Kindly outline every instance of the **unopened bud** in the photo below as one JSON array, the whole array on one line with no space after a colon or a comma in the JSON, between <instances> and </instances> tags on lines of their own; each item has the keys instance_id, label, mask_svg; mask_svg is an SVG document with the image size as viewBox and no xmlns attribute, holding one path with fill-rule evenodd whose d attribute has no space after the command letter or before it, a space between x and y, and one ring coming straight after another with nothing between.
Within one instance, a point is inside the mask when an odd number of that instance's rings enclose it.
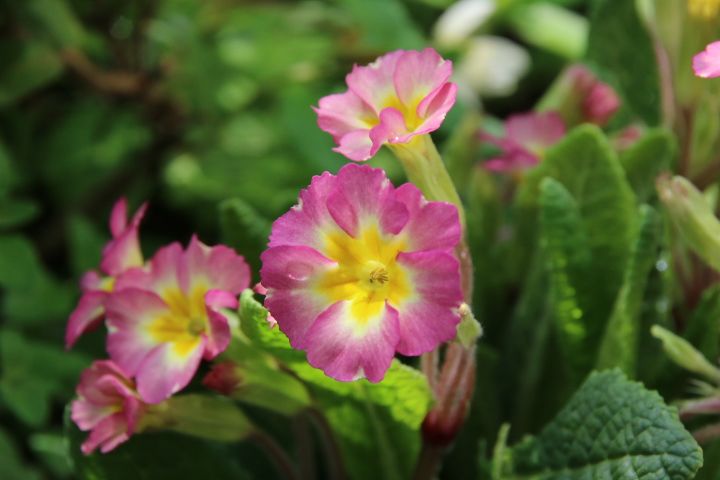
<instances>
[{"instance_id":1,"label":"unopened bud","mask_svg":"<svg viewBox=\"0 0 720 480\"><path fill-rule=\"evenodd\" d=\"M700 375L720 385L720 369L710 363L701 352L696 349L686 340L663 328L658 325L654 325L651 329L651 334L662 342L663 349L673 362L685 369Z\"/></svg>"},{"instance_id":2,"label":"unopened bud","mask_svg":"<svg viewBox=\"0 0 720 480\"><path fill-rule=\"evenodd\" d=\"M258 406L285 415L291 416L310 406L311 401L306 388L301 382L286 372L280 371L260 362L254 362L251 366L239 365L230 361L226 361L214 365L212 369L203 380L203 384L207 387L241 402Z\"/></svg>"},{"instance_id":3,"label":"unopened bud","mask_svg":"<svg viewBox=\"0 0 720 480\"><path fill-rule=\"evenodd\" d=\"M469 306L464 302L458 309L461 319L457 329L457 339L463 347L467 349L471 348L482 335L483 333L483 329L480 323L475 318Z\"/></svg>"},{"instance_id":4,"label":"unopened bud","mask_svg":"<svg viewBox=\"0 0 720 480\"><path fill-rule=\"evenodd\" d=\"M694 185L683 177L677 176L671 178L669 175L663 175L657 179L656 185L660 198L673 222L684 240L691 249L714 269L720 271L720 223L702 193L696 189Z\"/></svg>"}]
</instances>

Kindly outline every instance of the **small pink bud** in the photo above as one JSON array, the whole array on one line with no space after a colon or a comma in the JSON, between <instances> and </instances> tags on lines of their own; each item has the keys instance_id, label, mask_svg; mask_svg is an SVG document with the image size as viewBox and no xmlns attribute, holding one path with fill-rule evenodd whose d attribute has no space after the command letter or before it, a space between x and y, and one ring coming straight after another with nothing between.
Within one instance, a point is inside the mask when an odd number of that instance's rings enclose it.
<instances>
[{"instance_id":1,"label":"small pink bud","mask_svg":"<svg viewBox=\"0 0 720 480\"><path fill-rule=\"evenodd\" d=\"M212 369L204 378L202 382L204 386L221 394L226 396L230 396L242 382L240 371L236 364L231 361L225 361L213 365Z\"/></svg>"}]
</instances>

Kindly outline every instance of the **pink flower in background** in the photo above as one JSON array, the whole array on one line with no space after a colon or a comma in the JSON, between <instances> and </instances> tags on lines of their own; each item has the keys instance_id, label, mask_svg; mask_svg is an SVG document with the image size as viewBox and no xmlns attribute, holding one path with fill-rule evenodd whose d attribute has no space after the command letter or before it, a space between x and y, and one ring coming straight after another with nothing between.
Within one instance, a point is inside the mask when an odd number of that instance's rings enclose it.
<instances>
[{"instance_id":1,"label":"pink flower in background","mask_svg":"<svg viewBox=\"0 0 720 480\"><path fill-rule=\"evenodd\" d=\"M111 358L130 375L136 378L139 394L146 403L158 403L185 387L194 375L202 358L212 359L226 348L230 340L230 330L227 319L220 308L237 308L237 295L251 284L249 268L243 258L226 246L207 247L194 237L185 251L177 242L160 249L150 261L148 267L130 269L117 279L115 289L105 302L106 313L109 332L107 348Z\"/></svg>"},{"instance_id":2,"label":"pink flower in background","mask_svg":"<svg viewBox=\"0 0 720 480\"><path fill-rule=\"evenodd\" d=\"M122 370L110 360L104 360L95 362L83 372L77 390L78 398L71 403L71 418L82 431L90 431L90 435L81 447L84 454L89 454L99 447L101 452L106 453L125 441L136 431L138 423L144 412L145 407L136 390L134 384Z\"/></svg>"},{"instance_id":3,"label":"pink flower in background","mask_svg":"<svg viewBox=\"0 0 720 480\"><path fill-rule=\"evenodd\" d=\"M449 81L452 71L452 62L443 59L434 49L428 48L422 51L396 51L383 56L367 66L355 66L345 79L349 89L343 93L326 96L320 100L316 110L320 128L332 135L337 145L334 150L355 161L364 161L374 156L383 144L407 143L415 136L428 133L438 129L456 99L457 86Z\"/></svg>"},{"instance_id":4,"label":"pink flower in background","mask_svg":"<svg viewBox=\"0 0 720 480\"><path fill-rule=\"evenodd\" d=\"M596 81L590 88L582 103L582 108L584 119L589 122L602 126L606 125L620 107L620 100L613 88L602 82Z\"/></svg>"},{"instance_id":5,"label":"pink flower in background","mask_svg":"<svg viewBox=\"0 0 720 480\"><path fill-rule=\"evenodd\" d=\"M560 116L556 112L534 113L533 112L509 116L505 123L505 135L501 139L486 133L481 133L481 139L498 147L502 150L500 156L490 159L483 164L488 170L500 172L508 172L522 170L535 166L540 160L546 149L554 144L562 138L566 132L565 126Z\"/></svg>"},{"instance_id":6,"label":"pink flower in background","mask_svg":"<svg viewBox=\"0 0 720 480\"><path fill-rule=\"evenodd\" d=\"M702 78L713 78L720 77L720 41L715 41L706 46L705 50L695 55L692 62L695 75Z\"/></svg>"},{"instance_id":7,"label":"pink flower in background","mask_svg":"<svg viewBox=\"0 0 720 480\"><path fill-rule=\"evenodd\" d=\"M295 348L306 350L309 363L337 380L348 381L363 377L375 382L382 380L396 352L406 355L420 355L455 337L459 316L457 310L462 300L459 265L452 253L462 234L456 207L448 203L426 201L415 186L407 183L395 189L382 170L351 164L344 167L335 175L328 173L314 177L310 186L301 192L299 203L274 223L268 249L262 255L261 281L267 292L265 305Z\"/></svg>"},{"instance_id":8,"label":"pink flower in background","mask_svg":"<svg viewBox=\"0 0 720 480\"><path fill-rule=\"evenodd\" d=\"M88 271L81 280L81 287L83 294L74 310L71 314L67 326L65 339L66 347L70 348L82 334L95 327L101 322L104 315L104 304L108 294L112 290L117 276L130 268L143 266L143 257L140 248L138 232L139 226L148 205L144 203L137 211L129 223L127 219L127 202L125 198L121 198L114 205L110 219L110 228L113 238L104 248L100 268L102 273L95 271Z\"/></svg>"}]
</instances>

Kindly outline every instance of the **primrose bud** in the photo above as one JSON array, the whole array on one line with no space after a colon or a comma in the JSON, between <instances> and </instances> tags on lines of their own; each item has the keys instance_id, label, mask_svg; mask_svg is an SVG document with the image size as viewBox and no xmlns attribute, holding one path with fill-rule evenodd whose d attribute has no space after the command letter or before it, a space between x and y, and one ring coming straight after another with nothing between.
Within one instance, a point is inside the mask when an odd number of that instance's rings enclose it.
<instances>
[{"instance_id":1,"label":"primrose bud","mask_svg":"<svg viewBox=\"0 0 720 480\"><path fill-rule=\"evenodd\" d=\"M710 363L703 354L693 347L689 342L658 325L654 325L651 329L651 334L662 342L663 349L673 362L685 369L700 375L720 385L720 369Z\"/></svg>"},{"instance_id":2,"label":"primrose bud","mask_svg":"<svg viewBox=\"0 0 720 480\"><path fill-rule=\"evenodd\" d=\"M714 269L720 271L720 224L712 209L701 192L697 190L693 184L683 177L677 176L671 178L668 174L658 178L656 185L660 198L665 206L668 213L684 240L691 249Z\"/></svg>"},{"instance_id":3,"label":"primrose bud","mask_svg":"<svg viewBox=\"0 0 720 480\"><path fill-rule=\"evenodd\" d=\"M272 368L264 363L258 362L249 367L245 365L240 365L230 361L214 364L212 369L203 380L203 384L207 387L241 402L254 405L274 411L279 414L291 416L310 406L310 397L304 385L298 380L287 373Z\"/></svg>"}]
</instances>

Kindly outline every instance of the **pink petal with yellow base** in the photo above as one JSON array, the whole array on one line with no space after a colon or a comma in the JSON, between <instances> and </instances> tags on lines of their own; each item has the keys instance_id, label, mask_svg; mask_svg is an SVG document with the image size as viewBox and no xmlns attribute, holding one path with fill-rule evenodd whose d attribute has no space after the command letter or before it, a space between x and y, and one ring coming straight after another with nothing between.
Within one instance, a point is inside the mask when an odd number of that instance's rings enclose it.
<instances>
[{"instance_id":1,"label":"pink petal with yellow base","mask_svg":"<svg viewBox=\"0 0 720 480\"><path fill-rule=\"evenodd\" d=\"M266 290L265 305L294 347L307 350L309 362L338 380L351 380L363 375L372 381L381 380L396 351L418 353L434 348L451 337L460 318L456 311L461 301L459 268L451 253L460 240L460 227L457 209L449 204L425 201L415 187L407 186L395 189L381 170L350 163L335 176L328 174L315 178L309 188L302 192L301 197L312 199L312 206L304 216L305 202L295 207L273 225L270 246L262 255L261 283ZM434 268L438 270L438 292L453 291L453 296L428 291ZM422 312L422 305L431 308L439 325L429 325L429 316ZM298 246L298 239L308 239L308 244Z\"/></svg>"},{"instance_id":2,"label":"pink petal with yellow base","mask_svg":"<svg viewBox=\"0 0 720 480\"><path fill-rule=\"evenodd\" d=\"M322 368L326 374L340 381L352 381L363 377L373 382L382 380L394 357L399 335L398 326L398 312L387 305L376 316L356 318L353 312L354 308L351 302L337 302L319 315L307 333L307 357L310 364L318 368Z\"/></svg>"},{"instance_id":3,"label":"pink petal with yellow base","mask_svg":"<svg viewBox=\"0 0 720 480\"><path fill-rule=\"evenodd\" d=\"M331 134L337 146L334 150L355 161L363 161L375 155L382 145L390 143L407 143L415 136L429 133L439 128L456 99L457 86L449 82L452 71L452 62L443 59L432 48L421 51L396 51L383 56L367 66L354 66L352 72L346 76L348 91L322 98L315 110L318 115L318 124L321 129Z\"/></svg>"}]
</instances>

